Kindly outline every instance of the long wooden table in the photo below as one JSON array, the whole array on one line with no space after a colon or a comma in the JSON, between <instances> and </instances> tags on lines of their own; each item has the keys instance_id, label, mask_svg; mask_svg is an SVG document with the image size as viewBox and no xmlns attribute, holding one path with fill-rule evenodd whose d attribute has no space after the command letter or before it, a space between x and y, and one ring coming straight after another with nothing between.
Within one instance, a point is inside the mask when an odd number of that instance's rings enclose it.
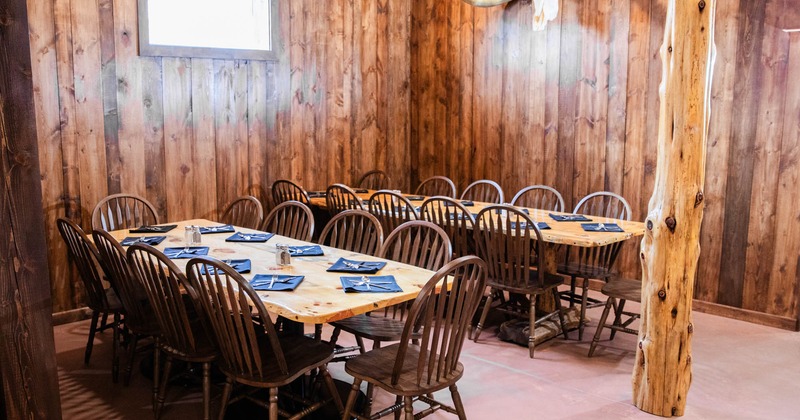
<instances>
[{"instance_id":1,"label":"long wooden table","mask_svg":"<svg viewBox=\"0 0 800 420\"><path fill-rule=\"evenodd\" d=\"M413 266L370 256L323 246L324 256L293 257L291 266L278 266L275 260L276 244L307 245L311 243L276 235L264 243L240 242L224 242L232 233L203 234L201 246L209 246L209 256L223 260L230 259L251 259L252 272L242 275L249 280L256 274L281 274L304 275L306 279L293 291L258 291L267 311L301 323L320 324L335 321L414 299L422 287L432 276L434 272ZM393 275L403 291L398 293L344 293L339 277L356 274L334 273L325 271L341 257L358 260L387 261L386 266L377 273L381 275ZM155 247L163 251L165 247L184 247L184 228L189 225L208 226L221 226L218 222L202 219L168 223L179 225L168 233L131 234L127 229L110 232L119 241L127 237L166 235L167 239ZM172 260L183 271L189 259ZM235 227L237 232L258 232L251 229Z\"/></svg>"}]
</instances>

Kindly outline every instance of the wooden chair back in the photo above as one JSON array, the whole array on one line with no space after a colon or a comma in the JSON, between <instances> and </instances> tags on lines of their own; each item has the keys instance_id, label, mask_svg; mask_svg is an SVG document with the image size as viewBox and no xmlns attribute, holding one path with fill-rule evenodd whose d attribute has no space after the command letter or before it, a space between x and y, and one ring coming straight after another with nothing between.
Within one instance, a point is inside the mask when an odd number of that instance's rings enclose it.
<instances>
[{"instance_id":1,"label":"wooden chair back","mask_svg":"<svg viewBox=\"0 0 800 420\"><path fill-rule=\"evenodd\" d=\"M488 270L488 282L490 286L518 293L529 293L531 286L535 285L530 282L531 270L540 266L540 259L543 254L544 243L538 226L530 218L518 208L508 205L491 205L480 211L476 219L477 228L474 232L478 254L486 263ZM538 279L538 287L543 285L544 276L540 275Z\"/></svg>"},{"instance_id":2,"label":"wooden chair back","mask_svg":"<svg viewBox=\"0 0 800 420\"><path fill-rule=\"evenodd\" d=\"M282 179L275 181L272 185L272 192L273 204L277 206L279 204L291 200L300 202L306 205L310 205L310 200L306 191L302 186L289 180Z\"/></svg>"},{"instance_id":3,"label":"wooden chair back","mask_svg":"<svg viewBox=\"0 0 800 420\"><path fill-rule=\"evenodd\" d=\"M564 212L566 207L562 196L558 191L551 187L543 185L533 185L521 189L512 199L511 204L515 206Z\"/></svg>"},{"instance_id":4,"label":"wooden chair back","mask_svg":"<svg viewBox=\"0 0 800 420\"><path fill-rule=\"evenodd\" d=\"M456 198L457 190L455 185L452 180L443 176L432 176L421 183L416 190L414 194L426 196L443 196L452 198Z\"/></svg>"},{"instance_id":5,"label":"wooden chair back","mask_svg":"<svg viewBox=\"0 0 800 420\"><path fill-rule=\"evenodd\" d=\"M155 208L150 202L143 198L135 195L127 194L115 194L104 198L94 208L92 214L92 229L96 230L100 229L108 231L112 231L145 225L154 225L160 223Z\"/></svg>"},{"instance_id":6,"label":"wooden chair back","mask_svg":"<svg viewBox=\"0 0 800 420\"><path fill-rule=\"evenodd\" d=\"M482 202L499 204L504 203L504 195L502 189L499 184L491 180L479 180L472 183L466 187L461 196L461 200L469 200Z\"/></svg>"},{"instance_id":7,"label":"wooden chair back","mask_svg":"<svg viewBox=\"0 0 800 420\"><path fill-rule=\"evenodd\" d=\"M391 185L391 179L383 170L371 170L362 175L361 177L355 185L359 188L364 188L374 190L388 189Z\"/></svg>"},{"instance_id":8,"label":"wooden chair back","mask_svg":"<svg viewBox=\"0 0 800 420\"><path fill-rule=\"evenodd\" d=\"M264 214L263 207L259 200L255 197L249 195L245 195L237 198L230 203L224 211L220 220L223 223L253 229L258 229L262 223Z\"/></svg>"},{"instance_id":9,"label":"wooden chair back","mask_svg":"<svg viewBox=\"0 0 800 420\"><path fill-rule=\"evenodd\" d=\"M452 198L441 196L437 196L429 198L422 203L420 211L420 219L431 222L441 227L447 234L451 241L453 249L454 256L462 256L474 254L474 239L472 234L472 230L474 225L474 218L467 208L463 206L460 202Z\"/></svg>"},{"instance_id":10,"label":"wooden chair back","mask_svg":"<svg viewBox=\"0 0 800 420\"><path fill-rule=\"evenodd\" d=\"M104 275L99 264L100 257L96 248L81 228L75 223L65 218L59 218L56 223L59 231L67 247L68 255L75 265L85 288L88 306L95 311L110 312L103 282Z\"/></svg>"},{"instance_id":11,"label":"wooden chair back","mask_svg":"<svg viewBox=\"0 0 800 420\"><path fill-rule=\"evenodd\" d=\"M199 341L195 334L199 320L196 316L196 311L192 304L185 299L182 293L182 289L189 291L191 287L183 273L178 269L176 265L157 249L147 244L133 244L127 251L127 255L133 274L146 294L152 311L161 331L161 343L167 345L177 352L185 354L193 354L197 353Z\"/></svg>"},{"instance_id":12,"label":"wooden chair back","mask_svg":"<svg viewBox=\"0 0 800 420\"><path fill-rule=\"evenodd\" d=\"M384 190L375 192L369 199L368 206L368 211L377 217L383 227L385 236L387 236L396 228L405 222L418 219L418 215L412 203L403 195L392 191Z\"/></svg>"},{"instance_id":13,"label":"wooden chair back","mask_svg":"<svg viewBox=\"0 0 800 420\"><path fill-rule=\"evenodd\" d=\"M444 230L431 222L417 220L405 222L391 232L384 242L377 256L434 271L436 271L452 260L452 247L449 238Z\"/></svg>"},{"instance_id":14,"label":"wooden chair back","mask_svg":"<svg viewBox=\"0 0 800 420\"><path fill-rule=\"evenodd\" d=\"M132 274L125 251L119 242L107 232L102 230L95 230L92 235L100 256L100 262L125 310L125 324L135 333L148 333L157 325L146 294L140 283Z\"/></svg>"},{"instance_id":15,"label":"wooden chair back","mask_svg":"<svg viewBox=\"0 0 800 420\"><path fill-rule=\"evenodd\" d=\"M573 213L590 215L620 219L625 220L630 220L632 216L631 208L628 202L621 196L612 192L600 191L588 195L581 199L576 206Z\"/></svg>"},{"instance_id":16,"label":"wooden chair back","mask_svg":"<svg viewBox=\"0 0 800 420\"><path fill-rule=\"evenodd\" d=\"M198 307L202 312L217 342L223 365L223 370L257 380L266 380L269 368L268 361L274 360L283 374L289 374L288 366L272 320L263 303L248 281L228 265L210 257L196 257L189 261L186 268L191 286L190 292ZM274 358L268 357L264 358L259 346L268 342Z\"/></svg>"},{"instance_id":17,"label":"wooden chair back","mask_svg":"<svg viewBox=\"0 0 800 420\"><path fill-rule=\"evenodd\" d=\"M377 218L365 210L345 210L332 218L322 231L319 240L320 244L349 251L370 255L377 255L384 241L383 230Z\"/></svg>"},{"instance_id":18,"label":"wooden chair back","mask_svg":"<svg viewBox=\"0 0 800 420\"><path fill-rule=\"evenodd\" d=\"M332 184L327 189L326 203L329 213L333 216L345 210L351 209L366 210L360 199L353 189L343 184Z\"/></svg>"},{"instance_id":19,"label":"wooden chair back","mask_svg":"<svg viewBox=\"0 0 800 420\"><path fill-rule=\"evenodd\" d=\"M304 241L311 241L315 227L315 222L312 211L308 206L298 201L290 200L277 205L268 215L261 230Z\"/></svg>"},{"instance_id":20,"label":"wooden chair back","mask_svg":"<svg viewBox=\"0 0 800 420\"><path fill-rule=\"evenodd\" d=\"M610 276L617 257L624 244L624 240L608 245L588 248L571 246L567 247L566 260L570 270L583 275L597 278ZM630 220L632 215L631 207L623 197L611 192L602 191L590 194L580 200L576 206L573 213L620 219L625 220Z\"/></svg>"},{"instance_id":21,"label":"wooden chair back","mask_svg":"<svg viewBox=\"0 0 800 420\"><path fill-rule=\"evenodd\" d=\"M483 261L474 256L467 256L452 261L436 272L422 289L410 308L396 357L391 380L392 385L397 385L402 372L412 368L416 371L415 380L417 385L430 384L457 378L454 375L457 370L464 341L469 333L469 326L484 292L486 285L486 267ZM418 356L411 366L407 365L407 353L415 334L419 334ZM437 290L449 290L449 293L437 293Z\"/></svg>"}]
</instances>

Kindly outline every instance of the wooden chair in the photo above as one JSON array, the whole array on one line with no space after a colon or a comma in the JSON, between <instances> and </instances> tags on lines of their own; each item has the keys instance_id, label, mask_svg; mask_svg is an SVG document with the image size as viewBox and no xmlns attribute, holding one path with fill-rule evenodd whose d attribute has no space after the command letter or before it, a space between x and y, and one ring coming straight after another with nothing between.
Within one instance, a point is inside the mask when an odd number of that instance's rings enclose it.
<instances>
[{"instance_id":1,"label":"wooden chair","mask_svg":"<svg viewBox=\"0 0 800 420\"><path fill-rule=\"evenodd\" d=\"M92 229L96 230L100 229L108 231L112 231L145 225L154 225L159 224L159 219L154 206L150 202L143 198L132 194L115 194L106 197L97 204L93 210L92 215Z\"/></svg>"},{"instance_id":2,"label":"wooden chair","mask_svg":"<svg viewBox=\"0 0 800 420\"><path fill-rule=\"evenodd\" d=\"M541 267L540 260L544 254L544 244L538 225L519 209L508 205L493 205L485 208L479 213L476 222L481 228L475 230L476 243L479 256L486 261L488 269L488 285L491 289L474 334L474 342L478 341L495 294L506 292L517 295L517 299L510 299L493 308L510 315L528 318L530 323L529 348L529 356L533 359L535 347L536 301L537 296L552 293L556 304L555 312L539 320L544 320L555 314L558 315L564 337L567 338L567 331L558 293L558 287L562 282L561 277L554 274L544 273L536 268ZM529 296L527 303L519 299L520 294Z\"/></svg>"},{"instance_id":3,"label":"wooden chair","mask_svg":"<svg viewBox=\"0 0 800 420\"><path fill-rule=\"evenodd\" d=\"M562 195L555 189L551 187L543 185L533 185L521 189L512 199L511 204L516 206L523 207L556 211L557 212L564 212L565 206Z\"/></svg>"},{"instance_id":4,"label":"wooden chair","mask_svg":"<svg viewBox=\"0 0 800 420\"><path fill-rule=\"evenodd\" d=\"M311 209L306 205L298 201L290 200L277 205L266 217L262 230L269 232L303 241L311 241L315 227L315 220Z\"/></svg>"},{"instance_id":5,"label":"wooden chair","mask_svg":"<svg viewBox=\"0 0 800 420\"><path fill-rule=\"evenodd\" d=\"M323 230L320 236L319 243L324 245L353 252L376 256L384 241L383 231L379 221L371 214L363 210L346 210L333 217Z\"/></svg>"},{"instance_id":6,"label":"wooden chair","mask_svg":"<svg viewBox=\"0 0 800 420\"><path fill-rule=\"evenodd\" d=\"M361 200L352 188L342 184L332 184L327 189L326 203L328 211L332 217L345 210L351 209L366 210L366 209Z\"/></svg>"},{"instance_id":7,"label":"wooden chair","mask_svg":"<svg viewBox=\"0 0 800 420\"><path fill-rule=\"evenodd\" d=\"M262 205L257 198L249 195L245 195L237 198L230 203L223 212L219 222L252 229L258 229L262 224L264 213Z\"/></svg>"},{"instance_id":8,"label":"wooden chair","mask_svg":"<svg viewBox=\"0 0 800 420\"><path fill-rule=\"evenodd\" d=\"M372 190L390 189L391 179L383 170L371 170L362 175L361 177L355 185L359 188L364 188Z\"/></svg>"},{"instance_id":9,"label":"wooden chair","mask_svg":"<svg viewBox=\"0 0 800 420\"><path fill-rule=\"evenodd\" d=\"M504 195L502 189L499 184L494 181L488 180L479 180L468 185L462 193L461 200L469 200L490 203L500 204L504 203Z\"/></svg>"},{"instance_id":10,"label":"wooden chair","mask_svg":"<svg viewBox=\"0 0 800 420\"><path fill-rule=\"evenodd\" d=\"M106 288L103 283L104 274L99 263L100 257L95 246L80 227L72 221L65 218L59 218L56 223L61 236L66 244L69 257L76 267L85 289L88 307L92 310L92 316L89 334L84 356L84 364L89 365L95 334L108 328L113 328L112 367L112 378L115 383L118 377L119 367L118 349L120 316L123 312L123 307L113 288ZM113 314L113 321L112 325L106 325L108 314ZM102 320L98 326L99 318L102 313Z\"/></svg>"},{"instance_id":11,"label":"wooden chair","mask_svg":"<svg viewBox=\"0 0 800 420\"><path fill-rule=\"evenodd\" d=\"M472 232L475 220L470 211L458 201L448 197L438 196L429 198L422 203L420 210L420 219L431 222L439 226L446 231L452 243L454 256L462 256L474 254L474 238Z\"/></svg>"},{"instance_id":12,"label":"wooden chair","mask_svg":"<svg viewBox=\"0 0 800 420\"><path fill-rule=\"evenodd\" d=\"M475 312L486 285L486 265L474 255L452 261L435 273L422 289L412 305L399 343L376 349L347 361L344 369L354 380L342 419L349 419L356 414L353 410L361 383L365 381L379 387L396 396L396 404L378 413L383 414L403 409L406 420L422 417L438 409L442 409L465 419L466 415L456 384L463 374L465 368L459 361L463 343L469 332L469 323ZM432 393L448 387L451 393L454 407L448 406L433 399ZM413 412L413 402L419 400L431 406L415 416ZM420 335L419 344L412 344L412 337L415 333ZM436 293L436 289L445 290L450 289L450 293ZM360 420L366 417L357 416Z\"/></svg>"},{"instance_id":13,"label":"wooden chair","mask_svg":"<svg viewBox=\"0 0 800 420\"><path fill-rule=\"evenodd\" d=\"M272 192L273 204L277 206L281 203L292 200L294 201L298 201L306 205L310 205L310 199L305 189L298 184L292 181L283 179L275 181L272 185Z\"/></svg>"},{"instance_id":14,"label":"wooden chair","mask_svg":"<svg viewBox=\"0 0 800 420\"><path fill-rule=\"evenodd\" d=\"M155 416L158 420L164 404L167 385L169 381L174 359L202 364L203 412L203 419L210 419L210 365L217 357L217 348L205 330L199 315L193 303L181 290L191 291L191 286L182 272L161 252L146 244L134 244L127 250L127 256L134 274L145 291L161 332L156 351L165 353L166 359L154 406ZM154 363L154 378L159 378L159 363Z\"/></svg>"},{"instance_id":15,"label":"wooden chair","mask_svg":"<svg viewBox=\"0 0 800 420\"><path fill-rule=\"evenodd\" d=\"M385 236L387 236L396 228L407 221L418 220L418 215L413 204L402 194L386 190L376 191L369 199L368 204L368 211L377 217L383 227Z\"/></svg>"},{"instance_id":16,"label":"wooden chair","mask_svg":"<svg viewBox=\"0 0 800 420\"><path fill-rule=\"evenodd\" d=\"M98 250L100 257L100 264L111 281L112 286L121 301L125 314L125 326L131 335L131 341L128 345L128 357L124 372L123 381L125 387L129 384L137 346L140 339L151 337L156 341L161 333L145 292L131 273L125 251L121 245L108 232L101 230L94 230L93 235L94 243ZM155 387L157 391L158 378L154 378Z\"/></svg>"},{"instance_id":17,"label":"wooden chair","mask_svg":"<svg viewBox=\"0 0 800 420\"><path fill-rule=\"evenodd\" d=\"M421 183L417 188L414 194L426 196L444 196L452 198L456 198L457 191L455 185L452 180L443 176L432 176Z\"/></svg>"},{"instance_id":18,"label":"wooden chair","mask_svg":"<svg viewBox=\"0 0 800 420\"><path fill-rule=\"evenodd\" d=\"M641 302L641 294L642 282L638 280L616 278L612 278L602 287L601 292L608 297L589 350L588 357L592 357L602 332L605 327L611 329L610 340L613 340L616 332L618 331L634 335L638 335L638 330L630 328L630 324L640 318L640 314L624 310L626 301ZM615 310L614 320L609 324L607 321L610 311L613 307Z\"/></svg>"},{"instance_id":19,"label":"wooden chair","mask_svg":"<svg viewBox=\"0 0 800 420\"><path fill-rule=\"evenodd\" d=\"M198 308L203 312L211 333L218 343L220 355L219 365L226 378L221 404L220 420L224 418L234 382L251 387L269 389L269 399L262 404L269 410L269 419L278 420L278 388L287 385L303 375L316 370L323 379L330 397L326 400L315 402L295 396L292 401L302 401L307 407L293 418L302 418L333 400L340 414L343 410L341 400L326 365L332 357L334 349L329 345L301 335L285 335L279 337L269 314L259 296L245 279L228 265L209 257L198 257L190 260L186 268L191 286L189 290ZM289 417L289 413L282 413L285 417Z\"/></svg>"},{"instance_id":20,"label":"wooden chair","mask_svg":"<svg viewBox=\"0 0 800 420\"><path fill-rule=\"evenodd\" d=\"M617 242L609 245L591 248L571 246L567 247L565 262L558 267L558 273L570 277L570 289L560 296L570 301L570 308L577 302L576 289L576 278L583 278L582 288L580 317L579 340L582 340L584 328L585 312L588 301L589 279L599 279L605 281L614 276L613 267L624 242ZM590 194L580 200L573 213L628 220L631 218L631 207L624 198L614 193L602 191Z\"/></svg>"}]
</instances>

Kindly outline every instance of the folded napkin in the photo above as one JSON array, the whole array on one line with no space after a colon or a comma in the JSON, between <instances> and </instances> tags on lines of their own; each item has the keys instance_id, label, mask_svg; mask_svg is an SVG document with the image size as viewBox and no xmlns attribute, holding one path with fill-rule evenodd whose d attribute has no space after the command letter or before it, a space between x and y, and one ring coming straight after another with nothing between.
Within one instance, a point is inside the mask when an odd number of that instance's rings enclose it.
<instances>
[{"instance_id":1,"label":"folded napkin","mask_svg":"<svg viewBox=\"0 0 800 420\"><path fill-rule=\"evenodd\" d=\"M232 268L239 273L249 273L251 270L251 259L233 259L231 260L222 260L222 262L228 265ZM204 265L200 270L201 275L206 273L205 266Z\"/></svg>"},{"instance_id":2,"label":"folded napkin","mask_svg":"<svg viewBox=\"0 0 800 420\"><path fill-rule=\"evenodd\" d=\"M517 208L517 210L527 215L531 214L530 213L530 211L526 208ZM495 212L496 214L500 214L503 210L504 209L496 209Z\"/></svg>"},{"instance_id":3,"label":"folded napkin","mask_svg":"<svg viewBox=\"0 0 800 420\"><path fill-rule=\"evenodd\" d=\"M571 214L563 215L551 214L553 213L549 214L550 217L557 221L590 221L592 220L583 215Z\"/></svg>"},{"instance_id":4,"label":"folded napkin","mask_svg":"<svg viewBox=\"0 0 800 420\"><path fill-rule=\"evenodd\" d=\"M360 261L350 260L343 258L339 258L332 266L327 269L328 272L364 273L365 274L374 274L385 266L387 262Z\"/></svg>"},{"instance_id":5,"label":"folded napkin","mask_svg":"<svg viewBox=\"0 0 800 420\"><path fill-rule=\"evenodd\" d=\"M291 256L296 256L300 257L307 256L320 256L324 255L322 248L318 245L310 245L308 246L289 246L289 252Z\"/></svg>"},{"instance_id":6,"label":"folded napkin","mask_svg":"<svg viewBox=\"0 0 800 420\"><path fill-rule=\"evenodd\" d=\"M156 246L166 239L166 236L145 236L143 237L127 237L121 241L121 246L129 246L138 243L144 243L152 246Z\"/></svg>"},{"instance_id":7,"label":"folded napkin","mask_svg":"<svg viewBox=\"0 0 800 420\"><path fill-rule=\"evenodd\" d=\"M624 232L624 230L616 224L610 223L582 223L581 225L584 231L610 232Z\"/></svg>"},{"instance_id":8,"label":"folded napkin","mask_svg":"<svg viewBox=\"0 0 800 420\"><path fill-rule=\"evenodd\" d=\"M311 192L307 192L307 194L309 197L310 198L320 198L328 196L326 191L309 191Z\"/></svg>"},{"instance_id":9,"label":"folded napkin","mask_svg":"<svg viewBox=\"0 0 800 420\"><path fill-rule=\"evenodd\" d=\"M353 207L358 207L359 204L363 206L368 206L368 201L364 200L349 200L349 205Z\"/></svg>"},{"instance_id":10,"label":"folded napkin","mask_svg":"<svg viewBox=\"0 0 800 420\"><path fill-rule=\"evenodd\" d=\"M265 242L275 235L271 233L248 233L236 232L235 234L225 239L226 242Z\"/></svg>"},{"instance_id":11,"label":"folded napkin","mask_svg":"<svg viewBox=\"0 0 800 420\"><path fill-rule=\"evenodd\" d=\"M459 203L466 207L469 207L474 206L474 202L469 200L463 200ZM447 206L452 206L454 205L450 202L444 202L444 205Z\"/></svg>"},{"instance_id":12,"label":"folded napkin","mask_svg":"<svg viewBox=\"0 0 800 420\"><path fill-rule=\"evenodd\" d=\"M355 189L354 192L358 194L368 193L370 191L367 189Z\"/></svg>"},{"instance_id":13,"label":"folded napkin","mask_svg":"<svg viewBox=\"0 0 800 420\"><path fill-rule=\"evenodd\" d=\"M404 197L410 201L420 201L425 200L425 196L417 195L414 195L410 196L406 196Z\"/></svg>"},{"instance_id":14,"label":"folded napkin","mask_svg":"<svg viewBox=\"0 0 800 420\"><path fill-rule=\"evenodd\" d=\"M551 229L549 225L548 226L546 222L536 222L537 226L540 230ZM515 229L517 225L517 222L511 222L511 229ZM523 229L526 227L526 222L519 222L521 223L520 228Z\"/></svg>"},{"instance_id":15,"label":"folded napkin","mask_svg":"<svg viewBox=\"0 0 800 420\"><path fill-rule=\"evenodd\" d=\"M138 227L139 228L129 230L130 233L165 233L177 227L177 225L166 225L156 226L146 225Z\"/></svg>"},{"instance_id":16,"label":"folded napkin","mask_svg":"<svg viewBox=\"0 0 800 420\"><path fill-rule=\"evenodd\" d=\"M205 234L222 233L233 232L235 231L232 225L221 225L223 226L200 227L200 233Z\"/></svg>"},{"instance_id":17,"label":"folded napkin","mask_svg":"<svg viewBox=\"0 0 800 420\"><path fill-rule=\"evenodd\" d=\"M192 258L198 256L202 256L207 255L209 251L209 247L203 246L198 247L188 247L188 251L185 247L169 247L164 249L164 254L170 259L185 259Z\"/></svg>"},{"instance_id":18,"label":"folded napkin","mask_svg":"<svg viewBox=\"0 0 800 420\"><path fill-rule=\"evenodd\" d=\"M450 221L451 220L463 220L470 219L471 214L470 216L466 213L450 213L448 217Z\"/></svg>"},{"instance_id":19,"label":"folded napkin","mask_svg":"<svg viewBox=\"0 0 800 420\"><path fill-rule=\"evenodd\" d=\"M261 291L292 291L303 281L304 276L300 275L296 276L292 275L276 274L256 274L250 283L254 290Z\"/></svg>"},{"instance_id":20,"label":"folded napkin","mask_svg":"<svg viewBox=\"0 0 800 420\"><path fill-rule=\"evenodd\" d=\"M391 275L385 276L351 276L353 277L345 276L340 277L343 289L346 293L366 292L379 293L387 293L400 292L404 291L397 285L395 278Z\"/></svg>"}]
</instances>

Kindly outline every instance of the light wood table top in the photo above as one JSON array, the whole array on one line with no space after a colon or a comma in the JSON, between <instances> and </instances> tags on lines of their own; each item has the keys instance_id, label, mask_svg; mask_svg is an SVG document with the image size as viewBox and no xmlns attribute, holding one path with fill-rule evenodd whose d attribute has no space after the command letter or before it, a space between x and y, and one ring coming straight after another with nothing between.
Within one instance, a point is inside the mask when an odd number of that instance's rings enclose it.
<instances>
[{"instance_id":1,"label":"light wood table top","mask_svg":"<svg viewBox=\"0 0 800 420\"><path fill-rule=\"evenodd\" d=\"M278 274L305 275L304 281L293 291L257 291L269 312L298 322L318 324L335 321L414 299L422 287L433 275L432 271L388 260L323 246L324 256L310 257L292 257L292 266L278 266L275 262L276 244L307 245L311 243L276 235L264 243L224 242L232 233L203 234L201 246L209 246L209 256L219 259L251 259L252 271L242 275L249 280L257 274ZM341 257L358 260L386 261L387 265L376 275L393 275L404 292L396 293L344 293L339 276L352 276L358 274L332 273L325 271ZM165 247L184 247L184 228L189 225L208 226L218 226L223 224L203 219L166 223L177 224L176 228L165 234L130 234L128 230L110 232L119 241L127 237L166 235L167 239L155 248L163 251ZM174 263L183 271L189 259L174 259ZM258 232L254 230L236 227L236 232Z\"/></svg>"},{"instance_id":2,"label":"light wood table top","mask_svg":"<svg viewBox=\"0 0 800 420\"><path fill-rule=\"evenodd\" d=\"M588 247L594 247L607 245L643 235L645 231L644 223L636 221L628 221L617 219L593 216L587 216L592 222L564 221L557 221L550 217L549 214L567 215L572 213L565 213L539 209L528 208L530 218L536 222L546 222L551 229L541 230L543 240L550 243ZM616 224L622 228L625 232L588 232L583 230L580 223L593 223ZM466 207L475 217L484 208L493 203L475 202L473 206ZM311 198L311 204L322 208L326 207L326 201L324 196ZM366 193L358 193L359 198L366 201L376 190L370 190ZM424 201L414 201L411 203L418 207ZM407 196L413 196L413 194L403 194Z\"/></svg>"}]
</instances>

